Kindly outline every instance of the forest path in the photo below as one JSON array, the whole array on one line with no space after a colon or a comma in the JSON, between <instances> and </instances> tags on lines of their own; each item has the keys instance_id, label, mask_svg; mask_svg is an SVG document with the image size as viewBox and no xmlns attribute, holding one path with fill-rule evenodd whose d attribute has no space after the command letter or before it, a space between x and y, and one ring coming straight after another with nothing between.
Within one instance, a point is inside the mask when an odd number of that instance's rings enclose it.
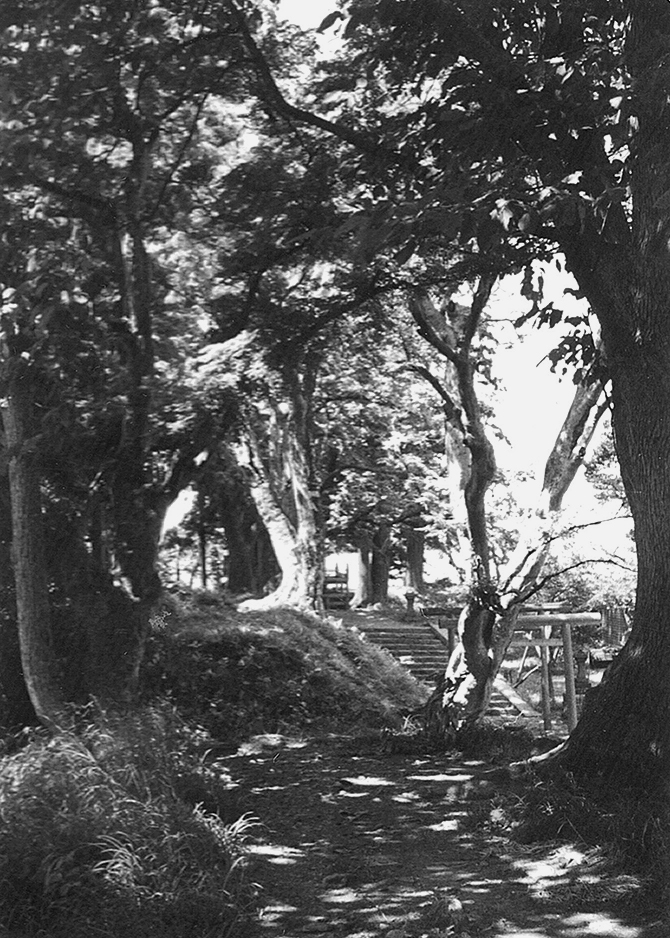
<instances>
[{"instance_id":1,"label":"forest path","mask_svg":"<svg viewBox=\"0 0 670 938\"><path fill-rule=\"evenodd\" d=\"M262 885L261 900L264 907L258 931L260 938L302 938L324 934L347 938L512 938L649 938L667 935L617 900L617 883L609 878L604 894L599 869L589 853L564 844L517 845L504 835L505 814L496 803L495 790L508 783L479 763L455 759L448 754L402 755L383 753L378 740L336 737L314 740L291 740L277 735L253 738L234 755L222 760L237 787L239 809L261 819L252 847L251 877Z\"/></svg>"}]
</instances>

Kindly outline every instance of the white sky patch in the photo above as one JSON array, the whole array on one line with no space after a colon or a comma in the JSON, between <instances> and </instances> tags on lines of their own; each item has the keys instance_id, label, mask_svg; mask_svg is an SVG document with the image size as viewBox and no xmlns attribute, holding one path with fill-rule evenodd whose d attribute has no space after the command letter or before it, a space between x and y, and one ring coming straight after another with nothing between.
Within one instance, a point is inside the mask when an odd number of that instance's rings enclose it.
<instances>
[{"instance_id":1,"label":"white sky patch","mask_svg":"<svg viewBox=\"0 0 670 938\"><path fill-rule=\"evenodd\" d=\"M330 12L336 9L336 0L281 0L279 7L279 15L305 29L316 28Z\"/></svg>"},{"instance_id":2,"label":"white sky patch","mask_svg":"<svg viewBox=\"0 0 670 938\"><path fill-rule=\"evenodd\" d=\"M171 504L166 513L161 534L162 539L166 532L178 526L193 507L196 497L196 491L190 487L181 491L173 503Z\"/></svg>"}]
</instances>

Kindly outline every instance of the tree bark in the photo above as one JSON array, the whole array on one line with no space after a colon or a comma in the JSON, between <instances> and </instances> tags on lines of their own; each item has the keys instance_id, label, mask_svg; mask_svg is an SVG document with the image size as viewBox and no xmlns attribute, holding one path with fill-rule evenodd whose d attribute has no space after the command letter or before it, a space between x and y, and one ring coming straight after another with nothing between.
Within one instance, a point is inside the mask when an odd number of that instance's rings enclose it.
<instances>
[{"instance_id":1,"label":"tree bark","mask_svg":"<svg viewBox=\"0 0 670 938\"><path fill-rule=\"evenodd\" d=\"M486 494L495 472L495 455L483 424L475 387L471 343L492 288L491 280L482 280L474 295L471 308L460 319L460 330L438 313L428 295L415 295L412 300L412 312L421 332L454 368L455 378L447 388L430 375L425 375L442 398L446 419L452 433L460 433L469 453L469 465L463 493L474 560L474 568L469 597L459 621L459 638L446 670L445 677L436 690L449 717L440 717L441 726L453 728L462 723L474 723L484 715L490 702L494 682L513 634L520 605L536 585L547 556L564 497L580 465L604 408L596 406L603 390L600 384L577 388L573 401L546 464L540 503L512 558L509 569L497 583L492 580L486 512Z\"/></svg>"},{"instance_id":2,"label":"tree bark","mask_svg":"<svg viewBox=\"0 0 670 938\"><path fill-rule=\"evenodd\" d=\"M608 670L601 685L587 693L582 717L570 738L562 760L574 775L604 798L625 788L653 795L665 785L670 771L670 693L667 688L670 669L670 646L667 629L667 612L670 601L670 571L667 561L670 549L670 470L664 455L670 446L670 329L663 340L613 361L613 423L622 476L634 519L638 566L637 594L631 634L627 643Z\"/></svg>"},{"instance_id":3,"label":"tree bark","mask_svg":"<svg viewBox=\"0 0 670 938\"><path fill-rule=\"evenodd\" d=\"M667 83L661 78L668 53L668 12L665 4L628 0L629 28L625 60L632 80L630 105L639 125L630 142L630 185L633 211L618 237L608 239L592 225L565 231L561 243L569 264L601 324L603 343L612 385L612 418L617 455L633 519L638 563L637 591L631 635L599 687L587 692L583 713L561 756L567 768L605 802L632 790L637 798L665 796L670 766L670 640L668 630L668 609L670 602L670 464L667 457L670 438L670 269L668 262L668 214L670 122L667 117Z\"/></svg>"},{"instance_id":4,"label":"tree bark","mask_svg":"<svg viewBox=\"0 0 670 938\"><path fill-rule=\"evenodd\" d=\"M309 472L300 429L300 408L286 400L274 408L268 453L264 453L261 437L249 408L246 413L244 438L235 448L238 461L249 473L249 491L268 534L282 575L278 587L264 598L247 600L239 606L242 611L255 611L283 606L313 610L322 608L321 585L321 562L315 510L309 483Z\"/></svg>"},{"instance_id":5,"label":"tree bark","mask_svg":"<svg viewBox=\"0 0 670 938\"><path fill-rule=\"evenodd\" d=\"M30 700L39 719L47 727L54 730L69 725L63 686L63 679L52 636L48 573L44 547L45 540L39 479L32 442L33 430L31 383L29 367L15 359L7 363L9 374L6 400L2 407L2 418L9 458L9 477L12 523L12 560L14 572L20 653L24 679Z\"/></svg>"},{"instance_id":6,"label":"tree bark","mask_svg":"<svg viewBox=\"0 0 670 938\"><path fill-rule=\"evenodd\" d=\"M370 572L371 594L370 600L374 604L388 602L389 577L390 569L391 529L389 523L380 523L373 533L371 544L371 559Z\"/></svg>"},{"instance_id":7,"label":"tree bark","mask_svg":"<svg viewBox=\"0 0 670 938\"><path fill-rule=\"evenodd\" d=\"M208 586L208 572L207 533L204 515L204 497L202 492L198 492L197 509L198 514L197 525L198 547L201 580L201 586L204 591Z\"/></svg>"},{"instance_id":8,"label":"tree bark","mask_svg":"<svg viewBox=\"0 0 670 938\"><path fill-rule=\"evenodd\" d=\"M0 477L0 731L18 728L35 722L36 716L28 694L23 674L18 630L14 582L11 564L11 507L8 477Z\"/></svg>"},{"instance_id":9,"label":"tree bark","mask_svg":"<svg viewBox=\"0 0 670 938\"><path fill-rule=\"evenodd\" d=\"M422 594L425 588L424 575L424 558L425 532L419 528L408 526L405 530L406 564L405 586L410 589Z\"/></svg>"},{"instance_id":10,"label":"tree bark","mask_svg":"<svg viewBox=\"0 0 670 938\"><path fill-rule=\"evenodd\" d=\"M268 533L251 496L245 474L236 461L230 449L226 448L221 453L221 459L224 467L218 497L219 512L224 530L228 552L227 571L227 588L233 594L251 593L259 598L264 589L271 580L279 575L280 571Z\"/></svg>"},{"instance_id":11,"label":"tree bark","mask_svg":"<svg viewBox=\"0 0 670 938\"><path fill-rule=\"evenodd\" d=\"M354 534L354 541L357 551L358 572L355 592L351 602L351 608L357 608L370 604L372 595L371 574L371 536L365 531Z\"/></svg>"}]
</instances>

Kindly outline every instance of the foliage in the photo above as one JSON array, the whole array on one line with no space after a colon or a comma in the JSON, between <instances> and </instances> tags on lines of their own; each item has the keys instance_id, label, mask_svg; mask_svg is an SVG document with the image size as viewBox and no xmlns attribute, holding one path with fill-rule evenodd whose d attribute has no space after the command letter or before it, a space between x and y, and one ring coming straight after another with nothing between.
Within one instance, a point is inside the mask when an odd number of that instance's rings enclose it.
<instances>
[{"instance_id":1,"label":"foliage","mask_svg":"<svg viewBox=\"0 0 670 938\"><path fill-rule=\"evenodd\" d=\"M223 811L228 798L223 781L199 763L189 740L192 729L177 721L169 711L152 708L125 716L84 715L79 734L36 739L0 764L0 836L2 840L0 920L11 934L38 935L46 928L51 936L114 936L121 933L150 936L197 936L241 934L252 908L252 892L244 877L243 842L250 823L242 819L225 826L218 814L180 795L197 779L200 792Z\"/></svg>"},{"instance_id":2,"label":"foliage","mask_svg":"<svg viewBox=\"0 0 670 938\"><path fill-rule=\"evenodd\" d=\"M422 687L390 656L338 622L281 610L275 612L238 614L212 597L205 607L196 603L179 604L164 627L150 638L144 670L145 694L167 696L184 716L203 725L213 737L228 745L253 733L290 731L320 731L399 724L399 711L414 709L423 699Z\"/></svg>"},{"instance_id":3,"label":"foliage","mask_svg":"<svg viewBox=\"0 0 670 938\"><path fill-rule=\"evenodd\" d=\"M597 610L604 607L615 606L629 607L633 605L635 592L635 573L634 566L627 569L617 566L609 566L606 560L572 570L561 571L556 561L550 561L547 574L556 573L556 579L549 584L534 598L536 602L559 602L569 607L573 611L588 610Z\"/></svg>"}]
</instances>

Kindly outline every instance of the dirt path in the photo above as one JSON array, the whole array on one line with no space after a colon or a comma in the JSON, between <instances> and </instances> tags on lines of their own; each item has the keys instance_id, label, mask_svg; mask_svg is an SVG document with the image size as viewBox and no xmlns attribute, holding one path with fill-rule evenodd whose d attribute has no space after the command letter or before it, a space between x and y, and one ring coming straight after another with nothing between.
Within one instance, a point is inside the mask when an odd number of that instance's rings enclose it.
<instances>
[{"instance_id":1,"label":"dirt path","mask_svg":"<svg viewBox=\"0 0 670 938\"><path fill-rule=\"evenodd\" d=\"M564 845L521 847L496 834L495 785L481 763L455 761L446 755L416 756L383 754L378 742L337 738L309 742L262 736L243 747L239 753L223 761L237 786L239 808L262 819L253 847L252 877L262 886L263 913L259 929L260 938L297 938L323 934L353 938L419 938L505 938L584 938L648 938L668 935L610 900L604 903L602 890L594 888L599 875L588 855ZM473 815L489 819L486 828L473 823Z\"/></svg>"}]
</instances>

